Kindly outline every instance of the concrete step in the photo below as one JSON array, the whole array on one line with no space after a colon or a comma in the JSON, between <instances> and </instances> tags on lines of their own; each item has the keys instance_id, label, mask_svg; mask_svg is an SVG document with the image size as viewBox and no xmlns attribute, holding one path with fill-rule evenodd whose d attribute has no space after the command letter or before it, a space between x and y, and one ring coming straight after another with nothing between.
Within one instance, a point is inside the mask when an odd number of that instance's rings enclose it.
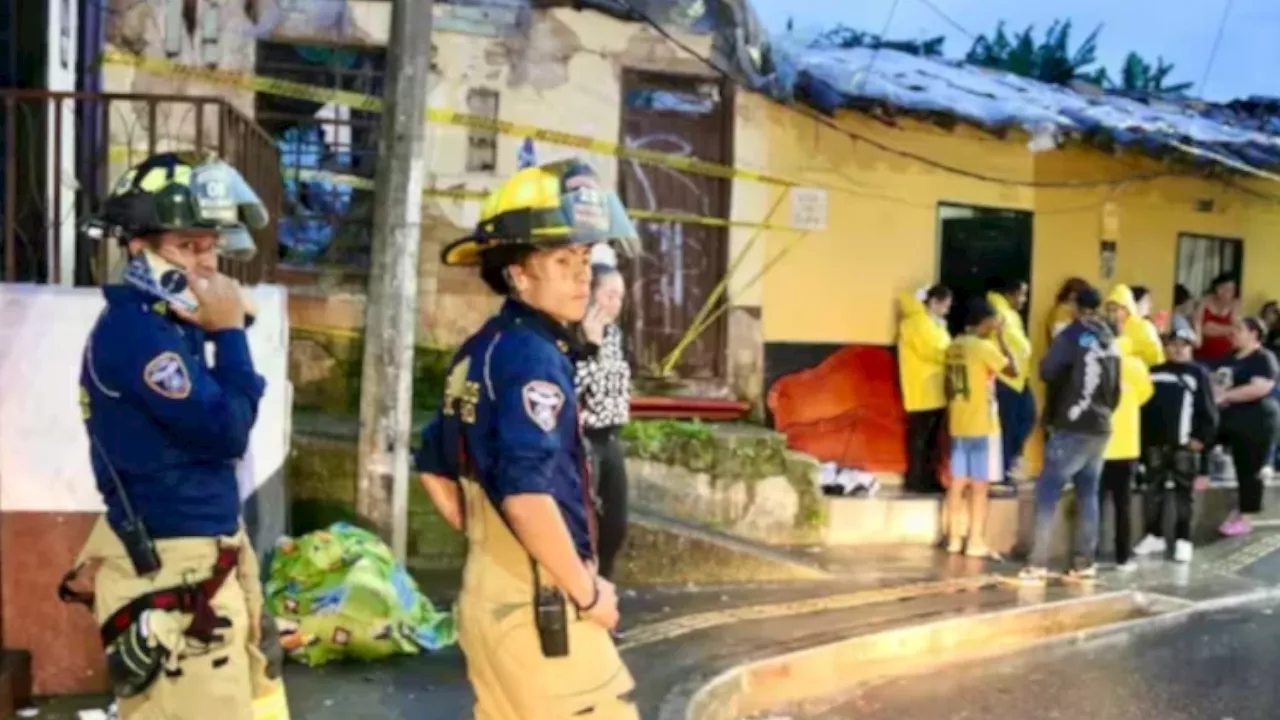
<instances>
[{"instance_id":1,"label":"concrete step","mask_svg":"<svg viewBox=\"0 0 1280 720\"><path fill-rule=\"evenodd\" d=\"M826 544L839 547L902 545L934 545L941 541L943 529L942 498L906 495L891 491L872 498L827 497ZM1034 530L1034 484L1021 487L1017 498L991 498L986 541L991 549L1002 554L1021 554L1029 551ZM1214 486L1195 494L1191 540L1199 546L1219 540L1217 528L1237 505L1235 487ZM1065 557L1072 548L1075 511L1072 491L1068 490L1056 511L1053 557ZM1269 484L1264 491L1264 511L1259 520L1260 527L1280 525L1280 485ZM1100 549L1104 556L1114 552L1114 510L1109 503L1104 503L1101 520ZM1142 497L1132 497L1133 542L1140 540L1144 532Z\"/></svg>"},{"instance_id":2,"label":"concrete step","mask_svg":"<svg viewBox=\"0 0 1280 720\"><path fill-rule=\"evenodd\" d=\"M943 530L943 503L941 497L906 495L889 491L871 498L853 497L828 497L826 543L832 546L877 546L911 544L933 545L941 541ZM1019 502L1015 497L990 499L987 539L990 549L1003 554L1015 549L1018 540Z\"/></svg>"}]
</instances>

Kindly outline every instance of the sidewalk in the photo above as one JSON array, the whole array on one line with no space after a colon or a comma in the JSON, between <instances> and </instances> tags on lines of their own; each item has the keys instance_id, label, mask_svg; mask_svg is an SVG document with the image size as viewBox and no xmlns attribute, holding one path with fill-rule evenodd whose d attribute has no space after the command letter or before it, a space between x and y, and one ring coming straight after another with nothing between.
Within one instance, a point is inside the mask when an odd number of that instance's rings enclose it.
<instances>
[{"instance_id":1,"label":"sidewalk","mask_svg":"<svg viewBox=\"0 0 1280 720\"><path fill-rule=\"evenodd\" d=\"M638 682L637 698L643 717L665 720L679 703L716 675L737 664L851 636L963 613L975 613L1027 604L1027 596L1000 580L1017 570L1013 565L998 567L979 560L949 557L932 549L915 547L812 554L809 559L833 573L831 580L721 587L686 587L626 593L624 600L625 635L620 647ZM470 717L471 697L460 652L455 648L441 653L368 665L340 664L312 670L292 663L286 670L293 720L456 719ZM1079 594L1136 588L1196 601L1250 592L1280 584L1280 533L1260 533L1201 549L1191 567L1151 561L1129 577L1105 573L1095 589L1052 587L1029 602L1041 602ZM77 709L104 706L102 698L61 699L41 706L40 719L73 720Z\"/></svg>"}]
</instances>

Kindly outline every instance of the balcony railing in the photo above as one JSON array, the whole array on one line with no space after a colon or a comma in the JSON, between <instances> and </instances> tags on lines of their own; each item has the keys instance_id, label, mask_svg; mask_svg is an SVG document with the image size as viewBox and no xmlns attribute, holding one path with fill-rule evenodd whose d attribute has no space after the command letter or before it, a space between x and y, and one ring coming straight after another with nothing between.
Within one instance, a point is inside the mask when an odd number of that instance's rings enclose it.
<instances>
[{"instance_id":1,"label":"balcony railing","mask_svg":"<svg viewBox=\"0 0 1280 720\"><path fill-rule=\"evenodd\" d=\"M0 279L10 282L64 283L70 275L76 285L104 284L118 260L118 250L80 236L77 230L81 221L98 208L102 199L127 168L160 151L211 151L237 168L258 193L272 215L271 225L254 234L260 252L249 263L224 263L224 270L246 284L272 280L278 254L276 223L284 198L278 150L272 138L247 116L226 100L210 97L72 93L0 88L0 272Z\"/></svg>"}]
</instances>

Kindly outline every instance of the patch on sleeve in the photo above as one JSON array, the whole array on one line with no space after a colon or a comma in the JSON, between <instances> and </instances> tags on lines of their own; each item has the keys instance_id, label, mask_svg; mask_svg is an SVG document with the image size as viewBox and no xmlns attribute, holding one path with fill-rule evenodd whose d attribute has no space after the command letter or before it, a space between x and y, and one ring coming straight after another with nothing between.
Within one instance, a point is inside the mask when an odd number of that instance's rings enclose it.
<instances>
[{"instance_id":1,"label":"patch on sleeve","mask_svg":"<svg viewBox=\"0 0 1280 720\"><path fill-rule=\"evenodd\" d=\"M557 426L559 413L565 404L565 396L559 386L551 382L540 380L535 380L527 383L522 390L522 397L525 411L529 418L537 425L546 432L553 432Z\"/></svg>"},{"instance_id":2,"label":"patch on sleeve","mask_svg":"<svg viewBox=\"0 0 1280 720\"><path fill-rule=\"evenodd\" d=\"M179 400L186 399L191 393L191 381L189 373L181 356L174 352L163 352L148 363L143 372L144 380L149 387L158 394L169 399Z\"/></svg>"}]
</instances>

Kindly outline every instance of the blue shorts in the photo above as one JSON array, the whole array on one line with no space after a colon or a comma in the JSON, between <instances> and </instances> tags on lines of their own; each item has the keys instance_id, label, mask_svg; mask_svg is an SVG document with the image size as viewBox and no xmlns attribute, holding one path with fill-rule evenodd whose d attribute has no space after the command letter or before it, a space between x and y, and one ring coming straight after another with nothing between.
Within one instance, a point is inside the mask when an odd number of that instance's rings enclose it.
<instances>
[{"instance_id":1,"label":"blue shorts","mask_svg":"<svg viewBox=\"0 0 1280 720\"><path fill-rule=\"evenodd\" d=\"M967 437L952 438L951 445L950 471L953 478L965 479L981 482L998 482L1003 480L1004 472L1002 455L1003 451L999 436Z\"/></svg>"}]
</instances>

